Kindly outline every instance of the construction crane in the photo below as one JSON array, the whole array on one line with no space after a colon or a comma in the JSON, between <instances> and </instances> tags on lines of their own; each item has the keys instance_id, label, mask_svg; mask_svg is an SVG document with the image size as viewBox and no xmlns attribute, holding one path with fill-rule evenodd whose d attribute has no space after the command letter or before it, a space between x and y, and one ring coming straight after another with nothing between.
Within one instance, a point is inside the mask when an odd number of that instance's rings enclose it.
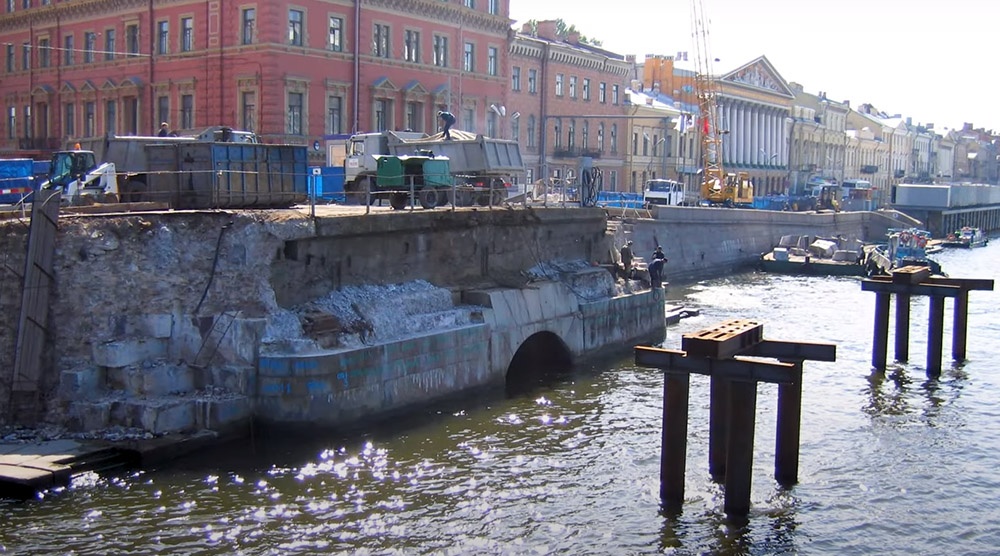
<instances>
[{"instance_id":1,"label":"construction crane","mask_svg":"<svg viewBox=\"0 0 1000 556\"><path fill-rule=\"evenodd\" d=\"M695 90L698 102L700 119L697 126L701 141L702 170L701 201L713 206L750 206L753 201L753 186L747 172L727 173L723 167L722 154L723 135L730 132L721 128L718 110L719 85L713 76L712 61L718 61L710 56L708 26L710 22L707 17L702 0L692 0L692 32L694 44L696 65L695 80Z\"/></svg>"}]
</instances>

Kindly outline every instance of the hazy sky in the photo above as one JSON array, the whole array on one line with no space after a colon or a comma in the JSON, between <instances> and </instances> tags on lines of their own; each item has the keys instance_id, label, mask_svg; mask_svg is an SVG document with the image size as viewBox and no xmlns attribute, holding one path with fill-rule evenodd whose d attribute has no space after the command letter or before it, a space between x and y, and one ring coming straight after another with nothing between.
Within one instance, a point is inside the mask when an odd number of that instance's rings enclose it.
<instances>
[{"instance_id":1,"label":"hazy sky","mask_svg":"<svg viewBox=\"0 0 1000 556\"><path fill-rule=\"evenodd\" d=\"M725 73L764 54L786 81L801 83L809 94L824 91L831 100L850 100L853 108L867 101L886 113L912 117L913 123L934 123L936 129L960 128L965 121L1000 133L1000 6L996 0L700 0L701 9L708 17L708 43L715 74ZM520 24L531 19L563 19L589 37L601 40L605 49L621 54L673 54L689 51L688 69L695 69L691 0L651 0L647 2L608 3L584 0L511 0L511 18Z\"/></svg>"}]
</instances>

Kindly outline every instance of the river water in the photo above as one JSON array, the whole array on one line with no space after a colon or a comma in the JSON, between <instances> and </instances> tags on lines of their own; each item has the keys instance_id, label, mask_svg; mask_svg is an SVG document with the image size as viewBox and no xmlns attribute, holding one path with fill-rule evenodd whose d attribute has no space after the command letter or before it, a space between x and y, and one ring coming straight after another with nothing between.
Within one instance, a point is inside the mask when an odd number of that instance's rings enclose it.
<instances>
[{"instance_id":1,"label":"river water","mask_svg":"<svg viewBox=\"0 0 1000 556\"><path fill-rule=\"evenodd\" d=\"M799 484L788 490L773 481L775 386L759 386L751 513L747 521L729 521L722 512L723 491L707 474L708 380L692 377L685 505L679 517L659 512L658 475L662 376L656 371L634 367L630 354L577 369L572 375L525 395L509 398L500 393L451 403L395 422L350 434L300 430L271 433L177 462L166 468L111 476L84 475L70 487L27 502L0 502L0 554L868 554L995 554L1000 548L1000 406L1000 379L994 359L1000 352L1000 292L971 292L968 361L961 366L950 363L950 300L946 305L944 373L936 381L925 378L927 300L914 298L909 362L876 374L870 369L874 294L861 291L859 279L794 277L746 273L670 289L672 301L701 309L702 315L669 327L663 346L680 349L681 334L737 317L763 321L766 339L837 343L837 363L805 363ZM1000 243L982 249L948 251L937 256L947 273L957 277L1000 279Z\"/></svg>"}]
</instances>

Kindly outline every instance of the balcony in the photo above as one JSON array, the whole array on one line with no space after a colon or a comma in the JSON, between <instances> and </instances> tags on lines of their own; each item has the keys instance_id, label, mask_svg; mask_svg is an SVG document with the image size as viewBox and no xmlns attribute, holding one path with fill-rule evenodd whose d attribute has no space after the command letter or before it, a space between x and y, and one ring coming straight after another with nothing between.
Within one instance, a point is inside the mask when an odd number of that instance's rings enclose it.
<instances>
[{"instance_id":1,"label":"balcony","mask_svg":"<svg viewBox=\"0 0 1000 556\"><path fill-rule=\"evenodd\" d=\"M573 146L575 147L559 147L554 149L552 153L553 158L570 158L581 157L600 158L602 154L602 151L594 148L583 148Z\"/></svg>"},{"instance_id":2,"label":"balcony","mask_svg":"<svg viewBox=\"0 0 1000 556\"><path fill-rule=\"evenodd\" d=\"M860 174L874 174L878 172L878 165L864 165L860 167Z\"/></svg>"}]
</instances>

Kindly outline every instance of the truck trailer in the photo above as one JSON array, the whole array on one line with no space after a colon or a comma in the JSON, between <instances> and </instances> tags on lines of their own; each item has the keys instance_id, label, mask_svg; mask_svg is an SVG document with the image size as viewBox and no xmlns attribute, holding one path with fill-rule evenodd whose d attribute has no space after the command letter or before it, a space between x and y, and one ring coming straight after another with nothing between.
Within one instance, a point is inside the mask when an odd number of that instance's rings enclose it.
<instances>
[{"instance_id":1,"label":"truck trailer","mask_svg":"<svg viewBox=\"0 0 1000 556\"><path fill-rule=\"evenodd\" d=\"M506 199L508 189L514 180L523 179L525 168L517 142L489 137L457 130L451 130L452 139L446 140L441 133L431 136L423 133L387 131L378 133L357 134L350 137L345 144L346 152L344 157L345 177L345 191L349 201L364 202L366 193L380 190L377 183L379 167L376 156L415 156L448 158L451 174L455 179L455 188L462 193L452 200L459 204L499 202Z\"/></svg>"}]
</instances>

